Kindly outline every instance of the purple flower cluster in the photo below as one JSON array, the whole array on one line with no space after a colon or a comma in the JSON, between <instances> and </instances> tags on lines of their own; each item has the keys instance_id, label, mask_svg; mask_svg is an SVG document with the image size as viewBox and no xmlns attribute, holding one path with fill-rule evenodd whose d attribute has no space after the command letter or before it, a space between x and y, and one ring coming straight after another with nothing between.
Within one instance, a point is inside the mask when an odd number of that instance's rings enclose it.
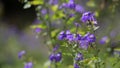
<instances>
[{"instance_id":1,"label":"purple flower cluster","mask_svg":"<svg viewBox=\"0 0 120 68\"><path fill-rule=\"evenodd\" d=\"M91 22L93 24L97 24L97 22L94 16L94 13L93 13L89 11L88 12L84 12L82 15L81 20L83 23L86 23L89 22L87 23Z\"/></svg>"},{"instance_id":2,"label":"purple flower cluster","mask_svg":"<svg viewBox=\"0 0 120 68\"><path fill-rule=\"evenodd\" d=\"M64 3L60 6L60 10L62 8L67 8L75 10L76 12L83 13L85 11L83 7L80 5L75 3L74 0L69 0L69 2L68 3Z\"/></svg>"},{"instance_id":3,"label":"purple flower cluster","mask_svg":"<svg viewBox=\"0 0 120 68\"><path fill-rule=\"evenodd\" d=\"M69 41L73 41L74 39L74 34L72 34L68 29L65 33L65 31L61 31L59 34L58 39L61 40L65 39Z\"/></svg>"},{"instance_id":4,"label":"purple flower cluster","mask_svg":"<svg viewBox=\"0 0 120 68\"><path fill-rule=\"evenodd\" d=\"M62 53L60 52L56 53L54 53L50 54L49 59L51 62L60 62L62 58Z\"/></svg>"},{"instance_id":5,"label":"purple flower cluster","mask_svg":"<svg viewBox=\"0 0 120 68\"><path fill-rule=\"evenodd\" d=\"M56 45L53 49L53 52L50 54L49 59L51 62L60 62L62 58L62 53L60 52L55 52L58 50L59 46L60 45Z\"/></svg>"},{"instance_id":6,"label":"purple flower cluster","mask_svg":"<svg viewBox=\"0 0 120 68\"><path fill-rule=\"evenodd\" d=\"M94 42L95 42L96 38L94 34L89 33L89 32L83 36L79 34L72 34L68 29L65 33L65 31L60 32L58 36L58 39L61 40L68 40L70 42L76 42L80 44L80 48L87 49L90 44Z\"/></svg>"}]
</instances>

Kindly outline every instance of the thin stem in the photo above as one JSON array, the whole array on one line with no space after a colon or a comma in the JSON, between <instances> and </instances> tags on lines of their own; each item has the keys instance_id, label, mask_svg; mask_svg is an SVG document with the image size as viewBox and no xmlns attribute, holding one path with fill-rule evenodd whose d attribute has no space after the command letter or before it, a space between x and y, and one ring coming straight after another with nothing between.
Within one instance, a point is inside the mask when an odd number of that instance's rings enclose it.
<instances>
[{"instance_id":1,"label":"thin stem","mask_svg":"<svg viewBox=\"0 0 120 68\"><path fill-rule=\"evenodd\" d=\"M64 30L68 29L66 28L67 22L70 18L67 18L63 23L63 30Z\"/></svg>"},{"instance_id":2,"label":"thin stem","mask_svg":"<svg viewBox=\"0 0 120 68\"><path fill-rule=\"evenodd\" d=\"M45 4L47 11L48 16L46 24L47 25L47 29L48 35L50 40L52 41L53 39L51 35L51 31L52 31L51 25L50 14L49 8L47 4ZM52 46L53 47L54 47L53 42L51 42Z\"/></svg>"},{"instance_id":3,"label":"thin stem","mask_svg":"<svg viewBox=\"0 0 120 68\"><path fill-rule=\"evenodd\" d=\"M90 33L91 31L94 35L95 34L94 25L89 21L90 29ZM100 50L96 47L95 48L96 50L95 57L98 57L99 51ZM99 62L96 62L95 64L95 68L100 68ZM92 46L93 46L93 44L89 44ZM96 45L96 41L95 44Z\"/></svg>"}]
</instances>

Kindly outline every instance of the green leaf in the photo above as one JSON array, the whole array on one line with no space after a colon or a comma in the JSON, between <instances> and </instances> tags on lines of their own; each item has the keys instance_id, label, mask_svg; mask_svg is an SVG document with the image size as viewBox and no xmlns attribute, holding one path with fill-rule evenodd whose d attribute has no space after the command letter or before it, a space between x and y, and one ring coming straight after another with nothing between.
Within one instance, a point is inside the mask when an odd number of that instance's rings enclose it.
<instances>
[{"instance_id":1,"label":"green leaf","mask_svg":"<svg viewBox=\"0 0 120 68\"><path fill-rule=\"evenodd\" d=\"M35 28L40 28L44 29L47 28L46 25L42 24L37 24L39 25L35 25L29 26L34 29Z\"/></svg>"},{"instance_id":2,"label":"green leaf","mask_svg":"<svg viewBox=\"0 0 120 68\"><path fill-rule=\"evenodd\" d=\"M55 5L50 8L55 12L57 11L58 7L58 5Z\"/></svg>"},{"instance_id":3,"label":"green leaf","mask_svg":"<svg viewBox=\"0 0 120 68\"><path fill-rule=\"evenodd\" d=\"M51 33L52 37L55 37L56 35L59 31L59 29L55 29L57 30L53 30Z\"/></svg>"},{"instance_id":4,"label":"green leaf","mask_svg":"<svg viewBox=\"0 0 120 68\"><path fill-rule=\"evenodd\" d=\"M34 0L29 2L31 3L29 4L34 5L40 5L44 3L43 0Z\"/></svg>"}]
</instances>

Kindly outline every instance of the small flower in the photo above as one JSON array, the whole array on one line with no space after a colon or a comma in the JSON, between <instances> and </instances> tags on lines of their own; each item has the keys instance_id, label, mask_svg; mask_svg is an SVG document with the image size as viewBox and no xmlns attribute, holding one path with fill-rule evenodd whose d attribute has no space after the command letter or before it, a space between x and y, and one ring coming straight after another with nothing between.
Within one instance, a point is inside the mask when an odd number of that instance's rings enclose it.
<instances>
[{"instance_id":1,"label":"small flower","mask_svg":"<svg viewBox=\"0 0 120 68\"><path fill-rule=\"evenodd\" d=\"M80 41L82 37L80 34L76 34L76 38L75 39L76 41Z\"/></svg>"},{"instance_id":2,"label":"small flower","mask_svg":"<svg viewBox=\"0 0 120 68\"><path fill-rule=\"evenodd\" d=\"M89 44L88 40L80 40L79 45L80 43L80 48L87 50L89 45Z\"/></svg>"},{"instance_id":3,"label":"small flower","mask_svg":"<svg viewBox=\"0 0 120 68\"><path fill-rule=\"evenodd\" d=\"M81 21L85 23L90 22L94 23L92 24L97 24L97 22L95 18L94 19L94 14L91 12L86 12L82 14Z\"/></svg>"},{"instance_id":4,"label":"small flower","mask_svg":"<svg viewBox=\"0 0 120 68\"><path fill-rule=\"evenodd\" d=\"M41 12L41 14L45 15L47 12L47 10L46 9L42 9Z\"/></svg>"},{"instance_id":5,"label":"small flower","mask_svg":"<svg viewBox=\"0 0 120 68\"><path fill-rule=\"evenodd\" d=\"M68 8L68 4L66 3L62 3L64 4L60 5L59 9L66 8Z\"/></svg>"},{"instance_id":6,"label":"small flower","mask_svg":"<svg viewBox=\"0 0 120 68\"><path fill-rule=\"evenodd\" d=\"M23 50L18 53L18 58L21 59L23 55L27 54L25 53L27 52Z\"/></svg>"},{"instance_id":7,"label":"small flower","mask_svg":"<svg viewBox=\"0 0 120 68\"><path fill-rule=\"evenodd\" d=\"M56 45L53 49L53 51L54 51L58 50L59 46L60 45Z\"/></svg>"},{"instance_id":8,"label":"small flower","mask_svg":"<svg viewBox=\"0 0 120 68\"><path fill-rule=\"evenodd\" d=\"M78 64L75 63L74 66L74 68L80 68Z\"/></svg>"},{"instance_id":9,"label":"small flower","mask_svg":"<svg viewBox=\"0 0 120 68\"><path fill-rule=\"evenodd\" d=\"M91 34L89 32L85 34L82 38L82 40L87 40L87 37Z\"/></svg>"},{"instance_id":10,"label":"small flower","mask_svg":"<svg viewBox=\"0 0 120 68\"><path fill-rule=\"evenodd\" d=\"M26 64L25 62L24 68L33 68L33 63L31 62L27 62Z\"/></svg>"},{"instance_id":11,"label":"small flower","mask_svg":"<svg viewBox=\"0 0 120 68\"><path fill-rule=\"evenodd\" d=\"M35 28L35 32L38 33L42 32L41 31L41 28L37 28L39 27Z\"/></svg>"},{"instance_id":12,"label":"small flower","mask_svg":"<svg viewBox=\"0 0 120 68\"><path fill-rule=\"evenodd\" d=\"M56 54L56 62L57 62L61 61L62 57L62 53L60 52Z\"/></svg>"},{"instance_id":13,"label":"small flower","mask_svg":"<svg viewBox=\"0 0 120 68\"><path fill-rule=\"evenodd\" d=\"M80 26L80 24L78 23L74 23L76 27Z\"/></svg>"},{"instance_id":14,"label":"small flower","mask_svg":"<svg viewBox=\"0 0 120 68\"><path fill-rule=\"evenodd\" d=\"M69 14L69 18L71 18L75 16L74 14Z\"/></svg>"},{"instance_id":15,"label":"small flower","mask_svg":"<svg viewBox=\"0 0 120 68\"><path fill-rule=\"evenodd\" d=\"M66 39L69 41L73 41L74 39L74 35L69 32L71 31L67 30L66 33Z\"/></svg>"},{"instance_id":16,"label":"small flower","mask_svg":"<svg viewBox=\"0 0 120 68\"><path fill-rule=\"evenodd\" d=\"M83 56L82 53L78 53L76 56L75 60L78 61L83 60Z\"/></svg>"},{"instance_id":17,"label":"small flower","mask_svg":"<svg viewBox=\"0 0 120 68\"><path fill-rule=\"evenodd\" d=\"M74 0L69 0L69 2L67 3L63 3L60 7L59 9L66 8L74 9L76 5L74 2Z\"/></svg>"},{"instance_id":18,"label":"small flower","mask_svg":"<svg viewBox=\"0 0 120 68\"><path fill-rule=\"evenodd\" d=\"M105 44L109 42L109 38L107 36L103 36L105 37L102 37L99 43L101 44Z\"/></svg>"},{"instance_id":19,"label":"small flower","mask_svg":"<svg viewBox=\"0 0 120 68\"><path fill-rule=\"evenodd\" d=\"M94 34L90 34L87 38L87 39L90 43L95 42L96 38Z\"/></svg>"},{"instance_id":20,"label":"small flower","mask_svg":"<svg viewBox=\"0 0 120 68\"><path fill-rule=\"evenodd\" d=\"M68 5L69 8L74 9L76 7L76 3L75 5L74 0L69 0Z\"/></svg>"},{"instance_id":21,"label":"small flower","mask_svg":"<svg viewBox=\"0 0 120 68\"><path fill-rule=\"evenodd\" d=\"M86 10L80 5L76 5L75 10L77 12L82 13Z\"/></svg>"},{"instance_id":22,"label":"small flower","mask_svg":"<svg viewBox=\"0 0 120 68\"><path fill-rule=\"evenodd\" d=\"M54 61L56 61L56 58L54 53L52 53L51 55L50 53L49 60L53 62Z\"/></svg>"},{"instance_id":23,"label":"small flower","mask_svg":"<svg viewBox=\"0 0 120 68\"><path fill-rule=\"evenodd\" d=\"M57 54L54 53L50 54L49 58L51 62L60 62L62 58L62 53L60 52L56 53Z\"/></svg>"},{"instance_id":24,"label":"small flower","mask_svg":"<svg viewBox=\"0 0 120 68\"><path fill-rule=\"evenodd\" d=\"M66 36L65 32L63 31L61 31L58 36L59 41L60 40L63 40Z\"/></svg>"}]
</instances>

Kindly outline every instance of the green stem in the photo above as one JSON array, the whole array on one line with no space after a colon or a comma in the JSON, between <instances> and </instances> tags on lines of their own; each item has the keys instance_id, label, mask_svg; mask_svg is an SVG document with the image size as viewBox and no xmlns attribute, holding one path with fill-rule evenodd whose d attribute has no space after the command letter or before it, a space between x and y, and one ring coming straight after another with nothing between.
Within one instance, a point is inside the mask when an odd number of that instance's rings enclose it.
<instances>
[{"instance_id":1,"label":"green stem","mask_svg":"<svg viewBox=\"0 0 120 68\"><path fill-rule=\"evenodd\" d=\"M49 5L45 4L47 11L48 16L46 24L47 25L47 29L49 38L52 42L51 42L52 47L54 47L53 41L52 41L53 39L51 35L52 28L51 27L51 23L52 23L50 19L51 19L50 16L49 6L48 8Z\"/></svg>"},{"instance_id":2,"label":"green stem","mask_svg":"<svg viewBox=\"0 0 120 68\"><path fill-rule=\"evenodd\" d=\"M66 30L68 28L66 27L68 20L71 18L69 18L65 19L65 21L63 23L63 30Z\"/></svg>"},{"instance_id":3,"label":"green stem","mask_svg":"<svg viewBox=\"0 0 120 68\"><path fill-rule=\"evenodd\" d=\"M57 64L55 62L54 65L55 63L55 68L58 68Z\"/></svg>"}]
</instances>

